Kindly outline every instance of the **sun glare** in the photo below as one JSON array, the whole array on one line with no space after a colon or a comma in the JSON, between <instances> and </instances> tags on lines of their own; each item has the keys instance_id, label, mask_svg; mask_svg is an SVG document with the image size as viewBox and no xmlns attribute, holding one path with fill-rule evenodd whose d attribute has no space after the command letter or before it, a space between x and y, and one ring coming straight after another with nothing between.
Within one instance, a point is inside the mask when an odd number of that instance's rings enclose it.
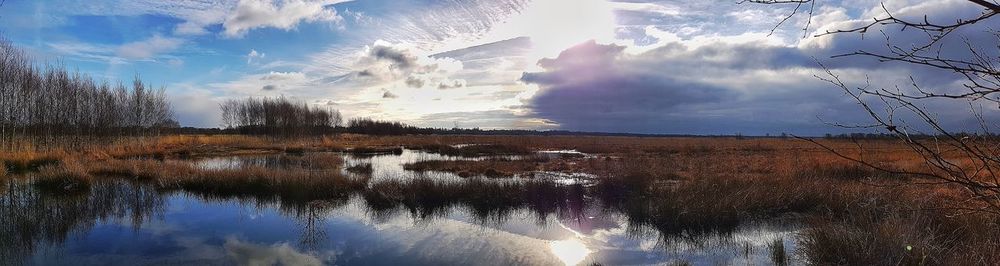
<instances>
[{"instance_id":1,"label":"sun glare","mask_svg":"<svg viewBox=\"0 0 1000 266\"><path fill-rule=\"evenodd\" d=\"M532 38L533 52L529 56L534 58L553 57L558 55L558 53L572 46L592 39L602 42L610 42L614 40L616 23L611 4L604 0L537 0L529 5L523 13L512 18L510 22L498 29L503 35L516 36L526 36Z\"/></svg>"},{"instance_id":2,"label":"sun glare","mask_svg":"<svg viewBox=\"0 0 1000 266\"><path fill-rule=\"evenodd\" d=\"M591 252L583 242L576 238L557 241L553 241L549 244L551 252L561 261L567 265L576 265L584 261Z\"/></svg>"}]
</instances>

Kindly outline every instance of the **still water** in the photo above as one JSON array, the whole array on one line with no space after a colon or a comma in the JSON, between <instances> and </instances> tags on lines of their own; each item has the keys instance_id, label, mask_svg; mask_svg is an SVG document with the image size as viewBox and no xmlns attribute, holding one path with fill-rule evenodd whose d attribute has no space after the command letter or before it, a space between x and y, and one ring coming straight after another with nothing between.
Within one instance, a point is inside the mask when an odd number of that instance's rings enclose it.
<instances>
[{"instance_id":1,"label":"still water","mask_svg":"<svg viewBox=\"0 0 1000 266\"><path fill-rule=\"evenodd\" d=\"M483 215L474 206L450 205L432 215L421 214L412 206L377 206L358 194L345 199L302 203L257 201L243 198L208 197L180 191L159 191L150 185L114 179L98 179L89 191L66 195L39 191L28 183L31 178L9 178L0 185L0 264L77 265L148 265L179 264L212 265L586 265L597 263L608 265L689 263L696 265L772 265L782 255L795 265L795 225L774 221L743 224L724 232L700 235L664 234L656 229L632 223L629 214L609 209L587 192L587 182L559 182L569 187L566 208L552 210L529 206ZM435 178L466 182L463 178L445 173L414 173L402 169L402 163L455 158L407 150L403 154L358 157L345 155L345 165L373 164L373 180L392 178ZM192 162L203 167L235 167L248 164L281 167L278 157L233 157Z\"/></svg>"}]
</instances>

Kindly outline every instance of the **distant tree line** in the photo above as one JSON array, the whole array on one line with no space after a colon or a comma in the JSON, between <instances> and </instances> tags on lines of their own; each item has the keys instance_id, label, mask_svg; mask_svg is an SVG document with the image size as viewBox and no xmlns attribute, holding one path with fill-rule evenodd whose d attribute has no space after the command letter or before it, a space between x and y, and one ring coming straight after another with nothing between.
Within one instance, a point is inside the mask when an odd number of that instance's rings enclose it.
<instances>
[{"instance_id":1,"label":"distant tree line","mask_svg":"<svg viewBox=\"0 0 1000 266\"><path fill-rule=\"evenodd\" d=\"M162 89L151 89L136 76L130 87L119 82L113 85L96 81L88 75L71 73L61 66L36 67L28 55L7 40L0 38L0 141L11 144L13 139L20 138L46 142L58 139L66 140L65 136L88 137L100 137L157 133L161 128L178 126L172 118L173 113Z\"/></svg>"},{"instance_id":2,"label":"distant tree line","mask_svg":"<svg viewBox=\"0 0 1000 266\"><path fill-rule=\"evenodd\" d=\"M276 98L249 98L228 100L221 104L222 118L227 129L243 134L294 135L319 134L328 132L342 123L342 116L337 110L312 107L305 103L297 103L283 97Z\"/></svg>"},{"instance_id":3,"label":"distant tree line","mask_svg":"<svg viewBox=\"0 0 1000 266\"><path fill-rule=\"evenodd\" d=\"M831 134L825 134L823 138L832 139L897 139L897 135L882 133L851 133L847 134L839 134L835 135ZM1000 134L990 133L977 133L959 132L950 133L948 134L960 139L996 139L1000 138ZM927 134L910 134L909 139L932 139L945 137L945 135L939 134L935 135Z\"/></svg>"}]
</instances>

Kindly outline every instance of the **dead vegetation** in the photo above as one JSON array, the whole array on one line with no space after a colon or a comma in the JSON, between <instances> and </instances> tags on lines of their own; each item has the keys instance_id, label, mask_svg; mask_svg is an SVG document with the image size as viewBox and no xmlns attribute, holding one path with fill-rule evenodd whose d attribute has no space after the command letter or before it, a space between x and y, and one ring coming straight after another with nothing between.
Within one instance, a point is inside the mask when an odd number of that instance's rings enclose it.
<instances>
[{"instance_id":1,"label":"dead vegetation","mask_svg":"<svg viewBox=\"0 0 1000 266\"><path fill-rule=\"evenodd\" d=\"M458 144L454 145L438 144L424 144L420 145L409 145L407 148L450 156L472 157L483 156L512 155L522 155L529 154L533 152L530 148L523 146L495 144Z\"/></svg>"},{"instance_id":2,"label":"dead vegetation","mask_svg":"<svg viewBox=\"0 0 1000 266\"><path fill-rule=\"evenodd\" d=\"M135 147L116 145L79 151L42 152L21 158L45 158L44 154L57 154L57 161L39 168L35 185L48 191L86 192L89 182L113 176L155 185L160 191L185 191L210 199L243 198L261 202L343 201L353 194L360 194L376 216L402 211L427 219L442 215L452 208L468 208L482 221L495 221L518 209L531 209L543 217L548 214L573 215L579 202L595 201L605 208L626 214L631 228L654 228L666 237L724 234L751 220L791 217L808 225L799 237L803 253L813 262L833 264L951 264L986 264L1000 242L1000 224L994 215L967 211L975 208L959 187L914 185L927 179L861 167L810 144L786 139L741 139L633 138L549 137L443 136L374 137L355 135L344 135L277 142L255 137L227 136L175 136L137 142ZM360 174L360 178L342 175L339 168L344 162L334 153L314 153L320 151L359 149L368 152L395 152L399 146L446 145L478 143L512 146L522 151L576 149L596 156L555 158L530 155L439 161L425 161L404 165L408 170L453 172L470 178L462 182L423 179L370 182L371 164L361 164L343 170ZM818 140L842 149L858 148L855 153L890 169L921 170L920 160L892 141L869 140L858 143L840 140ZM170 159L186 153L188 158L219 154L283 153L295 163L280 162L286 169L252 164L233 169L199 169L185 162ZM485 179L477 177L506 177L535 171L580 172L595 174L599 179L590 187L560 185L543 179L520 183L504 179ZM289 147L303 150L303 155L287 152Z\"/></svg>"}]
</instances>

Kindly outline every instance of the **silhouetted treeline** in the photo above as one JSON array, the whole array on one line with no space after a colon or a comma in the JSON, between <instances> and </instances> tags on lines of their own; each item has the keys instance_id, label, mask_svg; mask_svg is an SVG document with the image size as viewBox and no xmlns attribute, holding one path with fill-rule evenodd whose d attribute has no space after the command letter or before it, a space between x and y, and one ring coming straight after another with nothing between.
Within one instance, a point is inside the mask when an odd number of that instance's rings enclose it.
<instances>
[{"instance_id":1,"label":"silhouetted treeline","mask_svg":"<svg viewBox=\"0 0 1000 266\"><path fill-rule=\"evenodd\" d=\"M349 121L346 130L347 132L354 133L376 135L396 135L419 134L429 134L428 129L416 127L397 122L373 120L368 118L356 118Z\"/></svg>"},{"instance_id":2,"label":"silhouetted treeline","mask_svg":"<svg viewBox=\"0 0 1000 266\"><path fill-rule=\"evenodd\" d=\"M295 103L283 97L277 98L262 98L258 99L252 98L229 100L221 104L223 121L228 129L232 129L243 134L291 135L315 134L328 132L342 122L342 117L338 110L316 108L304 103Z\"/></svg>"},{"instance_id":3,"label":"silhouetted treeline","mask_svg":"<svg viewBox=\"0 0 1000 266\"><path fill-rule=\"evenodd\" d=\"M47 141L68 136L94 136L99 137L155 133L160 128L178 126L172 118L172 111L162 89L151 89L136 76L130 87L120 83L112 85L105 82L98 82L89 76L78 73L71 73L61 66L36 67L30 57L7 40L0 39L0 142L11 143L13 139L18 138Z\"/></svg>"},{"instance_id":4,"label":"silhouetted treeline","mask_svg":"<svg viewBox=\"0 0 1000 266\"><path fill-rule=\"evenodd\" d=\"M839 134L835 135L831 134L826 134L823 138L832 139L898 139L898 136L891 134L858 133L851 133L849 134ZM992 133L976 133L959 132L950 134L953 136L960 139L968 138L985 139L995 139L1000 138L1000 135ZM918 134L910 134L908 137L912 139L920 139L941 138L945 136L940 135Z\"/></svg>"}]
</instances>

